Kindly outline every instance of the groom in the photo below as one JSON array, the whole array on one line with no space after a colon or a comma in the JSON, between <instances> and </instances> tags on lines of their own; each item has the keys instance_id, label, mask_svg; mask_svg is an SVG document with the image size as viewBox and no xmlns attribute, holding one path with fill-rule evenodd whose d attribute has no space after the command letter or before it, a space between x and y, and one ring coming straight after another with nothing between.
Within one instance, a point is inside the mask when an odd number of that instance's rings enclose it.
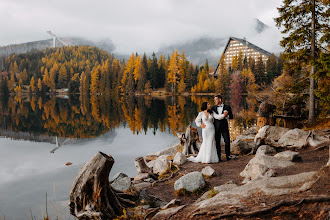
<instances>
[{"instance_id":1,"label":"groom","mask_svg":"<svg viewBox=\"0 0 330 220\"><path fill-rule=\"evenodd\" d=\"M215 136L217 152L219 159L220 162L221 160L221 144L220 146L221 136L222 136L224 140L225 144L225 149L226 157L227 161L233 158L230 155L230 136L227 119L233 119L233 116L232 111L230 106L228 105L223 104L223 100L221 95L215 95L214 100L215 106L212 107L211 110L218 114L220 114L220 117L213 117L215 118L214 122L215 130Z\"/></svg>"}]
</instances>

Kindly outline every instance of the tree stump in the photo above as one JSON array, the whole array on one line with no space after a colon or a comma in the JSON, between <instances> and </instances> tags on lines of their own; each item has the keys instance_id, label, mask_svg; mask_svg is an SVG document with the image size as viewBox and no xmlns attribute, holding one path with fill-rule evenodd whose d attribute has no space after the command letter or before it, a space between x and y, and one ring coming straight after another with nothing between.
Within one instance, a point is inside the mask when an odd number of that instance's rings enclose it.
<instances>
[{"instance_id":1,"label":"tree stump","mask_svg":"<svg viewBox=\"0 0 330 220\"><path fill-rule=\"evenodd\" d=\"M194 128L190 126L188 126L184 135L183 133L180 139L181 144L184 145L184 148L182 153L185 155L193 154L197 154L200 148L199 136L198 135L197 128Z\"/></svg>"},{"instance_id":2,"label":"tree stump","mask_svg":"<svg viewBox=\"0 0 330 220\"><path fill-rule=\"evenodd\" d=\"M145 173L149 173L151 172L152 174L152 169L146 165L146 164L143 157L137 157L134 162L135 164L135 166L137 170L138 174Z\"/></svg>"},{"instance_id":3,"label":"tree stump","mask_svg":"<svg viewBox=\"0 0 330 220\"><path fill-rule=\"evenodd\" d=\"M80 219L111 219L123 213L123 209L126 205L131 203L130 201L122 198L120 194L124 194L114 190L109 183L109 174L114 162L113 158L101 152L99 152L80 169L71 187L70 194L70 213Z\"/></svg>"}]
</instances>

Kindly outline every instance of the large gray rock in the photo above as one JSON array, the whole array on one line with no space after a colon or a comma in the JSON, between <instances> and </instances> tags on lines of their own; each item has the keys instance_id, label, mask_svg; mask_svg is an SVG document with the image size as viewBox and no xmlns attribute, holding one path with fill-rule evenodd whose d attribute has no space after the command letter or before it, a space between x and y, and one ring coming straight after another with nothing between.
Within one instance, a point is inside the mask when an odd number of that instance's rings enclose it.
<instances>
[{"instance_id":1,"label":"large gray rock","mask_svg":"<svg viewBox=\"0 0 330 220\"><path fill-rule=\"evenodd\" d=\"M159 157L155 160L155 162L153 168L153 173L159 174L160 175L165 173L169 170L170 166L170 164L168 160L167 159L168 155L163 155Z\"/></svg>"},{"instance_id":2,"label":"large gray rock","mask_svg":"<svg viewBox=\"0 0 330 220\"><path fill-rule=\"evenodd\" d=\"M149 177L149 174L147 173L142 173L138 174L138 175L134 177L134 180L141 180L145 179Z\"/></svg>"},{"instance_id":3,"label":"large gray rock","mask_svg":"<svg viewBox=\"0 0 330 220\"><path fill-rule=\"evenodd\" d=\"M269 144L273 144L277 142L284 134L290 130L289 128L280 127L276 126L272 126L266 125L259 130L255 137L254 141L258 146L264 143Z\"/></svg>"},{"instance_id":4,"label":"large gray rock","mask_svg":"<svg viewBox=\"0 0 330 220\"><path fill-rule=\"evenodd\" d=\"M173 163L180 166L181 165L182 165L187 162L187 159L185 155L180 152L177 152L175 155L174 160L173 158Z\"/></svg>"},{"instance_id":5,"label":"large gray rock","mask_svg":"<svg viewBox=\"0 0 330 220\"><path fill-rule=\"evenodd\" d=\"M330 138L325 136L323 136L316 134L312 131L310 131L306 141L308 145L314 148L325 146L329 146L330 144Z\"/></svg>"},{"instance_id":6,"label":"large gray rock","mask_svg":"<svg viewBox=\"0 0 330 220\"><path fill-rule=\"evenodd\" d=\"M166 209L159 212L151 219L154 220L160 220L165 219L163 220L169 219L175 214L183 208L186 206L184 205L176 207Z\"/></svg>"},{"instance_id":7,"label":"large gray rock","mask_svg":"<svg viewBox=\"0 0 330 220\"><path fill-rule=\"evenodd\" d=\"M152 183L146 182L141 182L143 183L134 184L134 188L137 190L142 190L140 189L151 187L152 185Z\"/></svg>"},{"instance_id":8,"label":"large gray rock","mask_svg":"<svg viewBox=\"0 0 330 220\"><path fill-rule=\"evenodd\" d=\"M112 183L111 186L117 190L122 191L128 191L130 190L132 185L131 180L129 177L118 177L120 178L116 178Z\"/></svg>"},{"instance_id":9,"label":"large gray rock","mask_svg":"<svg viewBox=\"0 0 330 220\"><path fill-rule=\"evenodd\" d=\"M146 165L151 168L153 168L156 160L152 160L148 162L147 161Z\"/></svg>"},{"instance_id":10,"label":"large gray rock","mask_svg":"<svg viewBox=\"0 0 330 220\"><path fill-rule=\"evenodd\" d=\"M152 195L147 191L148 190L144 188L139 192L139 196L138 199L136 203L138 204L145 205L150 205L152 207L164 207L167 203L167 202L163 200L158 198L158 197Z\"/></svg>"},{"instance_id":11,"label":"large gray rock","mask_svg":"<svg viewBox=\"0 0 330 220\"><path fill-rule=\"evenodd\" d=\"M278 141L278 145L284 147L302 148L303 147L307 144L306 141L307 138L309 133L300 129L296 128L285 133Z\"/></svg>"},{"instance_id":12,"label":"large gray rock","mask_svg":"<svg viewBox=\"0 0 330 220\"><path fill-rule=\"evenodd\" d=\"M115 174L113 178L113 181L117 179L117 178L121 178L128 177L127 175L121 172L119 172Z\"/></svg>"},{"instance_id":13,"label":"large gray rock","mask_svg":"<svg viewBox=\"0 0 330 220\"><path fill-rule=\"evenodd\" d=\"M224 185L214 187L213 189L206 192L195 202L197 202L214 197L217 194L223 191L229 191L234 189L235 188L239 186L233 183L230 184L222 184Z\"/></svg>"},{"instance_id":14,"label":"large gray rock","mask_svg":"<svg viewBox=\"0 0 330 220\"><path fill-rule=\"evenodd\" d=\"M147 154L146 158L147 157L151 157L156 156L158 157L164 155L168 155L172 156L176 154L178 151L181 145L179 144L177 144L171 147L169 147L158 152L154 153Z\"/></svg>"},{"instance_id":15,"label":"large gray rock","mask_svg":"<svg viewBox=\"0 0 330 220\"><path fill-rule=\"evenodd\" d=\"M279 158L291 161L300 161L301 159L301 157L299 153L298 152L290 151L284 151L279 153L273 156L276 158Z\"/></svg>"},{"instance_id":16,"label":"large gray rock","mask_svg":"<svg viewBox=\"0 0 330 220\"><path fill-rule=\"evenodd\" d=\"M305 191L311 188L313 184L317 179L316 172L307 172L294 175L286 176L265 178L253 181L250 182L241 186L232 186L232 188L228 190L223 190L219 192L213 197L193 204L193 208L197 209L201 212L205 210L211 210L216 207L218 210L222 207L230 205L231 209L240 208L243 206L242 201L245 198L247 198L251 195L257 193L263 193L269 196L285 195L289 193L296 193Z\"/></svg>"},{"instance_id":17,"label":"large gray rock","mask_svg":"<svg viewBox=\"0 0 330 220\"><path fill-rule=\"evenodd\" d=\"M288 167L294 164L290 161L282 159L260 154L260 155L255 157L249 161L245 168L240 174L240 176L244 177L243 183L246 183L252 180L254 180L266 177L270 177L275 176L275 169L278 168L283 168Z\"/></svg>"},{"instance_id":18,"label":"large gray rock","mask_svg":"<svg viewBox=\"0 0 330 220\"><path fill-rule=\"evenodd\" d=\"M254 136L255 136L257 132L257 127L255 126L253 127L251 127L247 129L242 132L242 135L247 136L251 136L249 135Z\"/></svg>"},{"instance_id":19,"label":"large gray rock","mask_svg":"<svg viewBox=\"0 0 330 220\"><path fill-rule=\"evenodd\" d=\"M276 151L274 148L268 145L263 145L261 146L257 149L256 156L265 155L273 153L277 152Z\"/></svg>"},{"instance_id":20,"label":"large gray rock","mask_svg":"<svg viewBox=\"0 0 330 220\"><path fill-rule=\"evenodd\" d=\"M236 140L231 143L231 149L230 147L231 154L238 155L242 155L250 153L255 147L255 143L253 141L243 140L239 138L236 139Z\"/></svg>"},{"instance_id":21,"label":"large gray rock","mask_svg":"<svg viewBox=\"0 0 330 220\"><path fill-rule=\"evenodd\" d=\"M215 170L209 166L207 166L203 168L201 172L202 172L203 175L209 177L217 175L216 174Z\"/></svg>"},{"instance_id":22,"label":"large gray rock","mask_svg":"<svg viewBox=\"0 0 330 220\"><path fill-rule=\"evenodd\" d=\"M199 188L203 188L205 185L205 181L202 173L200 172L195 171L187 174L178 179L174 184L174 188L176 192L177 191L181 189L184 189L191 192Z\"/></svg>"}]
</instances>

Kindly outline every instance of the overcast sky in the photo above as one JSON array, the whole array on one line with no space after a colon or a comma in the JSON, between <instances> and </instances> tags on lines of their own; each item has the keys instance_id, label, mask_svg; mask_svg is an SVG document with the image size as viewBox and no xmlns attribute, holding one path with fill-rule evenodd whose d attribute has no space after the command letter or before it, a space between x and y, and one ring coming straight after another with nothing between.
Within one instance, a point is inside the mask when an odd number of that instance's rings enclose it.
<instances>
[{"instance_id":1,"label":"overcast sky","mask_svg":"<svg viewBox=\"0 0 330 220\"><path fill-rule=\"evenodd\" d=\"M246 37L249 41L274 52L280 51L279 42L281 35L272 18L278 16L276 7L282 5L282 0L160 0L84 0L1 0L0 9L0 46L51 38L45 31L49 30L61 37L75 36L95 40L111 39L115 45L117 53L146 52L157 51L158 47L180 42L196 39L200 37L224 37L233 36L241 38ZM257 37L251 30L251 22L253 18L257 18L272 28Z\"/></svg>"}]
</instances>

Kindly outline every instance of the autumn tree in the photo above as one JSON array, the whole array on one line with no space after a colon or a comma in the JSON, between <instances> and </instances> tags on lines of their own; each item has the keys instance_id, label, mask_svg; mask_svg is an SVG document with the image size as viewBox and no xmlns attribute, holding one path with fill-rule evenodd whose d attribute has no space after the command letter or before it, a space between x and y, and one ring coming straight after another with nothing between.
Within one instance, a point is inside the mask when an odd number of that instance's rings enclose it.
<instances>
[{"instance_id":1,"label":"autumn tree","mask_svg":"<svg viewBox=\"0 0 330 220\"><path fill-rule=\"evenodd\" d=\"M255 67L254 71L255 79L256 83L259 85L261 85L265 83L266 81L265 66L261 56L260 56L257 61Z\"/></svg>"},{"instance_id":2,"label":"autumn tree","mask_svg":"<svg viewBox=\"0 0 330 220\"><path fill-rule=\"evenodd\" d=\"M35 91L36 93L36 87L37 89L36 84L34 78L35 77L32 77L30 83L30 91L34 93Z\"/></svg>"},{"instance_id":3,"label":"autumn tree","mask_svg":"<svg viewBox=\"0 0 330 220\"><path fill-rule=\"evenodd\" d=\"M67 71L65 65L62 65L60 69L59 68L58 84L58 88L63 88L67 87Z\"/></svg>"},{"instance_id":4,"label":"autumn tree","mask_svg":"<svg viewBox=\"0 0 330 220\"><path fill-rule=\"evenodd\" d=\"M310 69L309 74L305 75L306 79L308 77L310 81L309 86L309 123L313 123L315 119L315 97L314 93L315 87L315 78L318 73L315 72L315 63L317 59L319 59L321 47L322 45L327 47L329 42L330 18L329 1L319 0L313 0L309 1L305 0L284 0L282 5L278 8L277 8L280 16L274 19L278 28L282 28L281 32L285 34L285 36L280 43L284 50L283 57L290 62L285 63L285 68L296 69L297 72L303 64Z\"/></svg>"},{"instance_id":5,"label":"autumn tree","mask_svg":"<svg viewBox=\"0 0 330 220\"><path fill-rule=\"evenodd\" d=\"M43 88L42 82L41 78L38 78L37 87L39 92L42 92Z\"/></svg>"},{"instance_id":6,"label":"autumn tree","mask_svg":"<svg viewBox=\"0 0 330 220\"><path fill-rule=\"evenodd\" d=\"M171 91L174 92L176 91L176 87L178 79L179 73L178 56L178 52L177 50L173 52L170 59L170 62L167 80L172 86L172 87Z\"/></svg>"}]
</instances>

